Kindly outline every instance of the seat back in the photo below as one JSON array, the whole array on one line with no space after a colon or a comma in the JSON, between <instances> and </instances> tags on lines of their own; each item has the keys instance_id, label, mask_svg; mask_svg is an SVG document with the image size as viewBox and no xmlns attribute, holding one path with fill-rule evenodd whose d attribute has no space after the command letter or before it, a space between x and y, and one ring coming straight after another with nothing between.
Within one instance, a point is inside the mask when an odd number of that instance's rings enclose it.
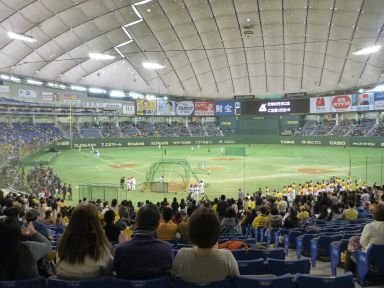
<instances>
[{"instance_id":1,"label":"seat back","mask_svg":"<svg viewBox=\"0 0 384 288\"><path fill-rule=\"evenodd\" d=\"M276 275L278 276L290 273L291 274L298 274L296 273L305 274L309 274L311 268L310 259L307 258L303 258L299 260L285 260L271 259L267 259L267 272L270 274Z\"/></svg>"},{"instance_id":2,"label":"seat back","mask_svg":"<svg viewBox=\"0 0 384 288\"><path fill-rule=\"evenodd\" d=\"M367 252L368 256L369 268L369 272L370 274L383 275L384 273L384 245L371 244Z\"/></svg>"},{"instance_id":3,"label":"seat back","mask_svg":"<svg viewBox=\"0 0 384 288\"><path fill-rule=\"evenodd\" d=\"M335 241L339 241L342 239L343 235L344 234L339 234L337 235L330 236L324 235L320 236L318 240L318 244L319 254L321 256L325 256L329 257L330 255L330 251L329 247L330 243Z\"/></svg>"},{"instance_id":4,"label":"seat back","mask_svg":"<svg viewBox=\"0 0 384 288\"><path fill-rule=\"evenodd\" d=\"M112 278L109 288L166 288L170 287L170 281L168 277L162 277L160 278L151 279L143 280L131 280L115 278Z\"/></svg>"},{"instance_id":5,"label":"seat back","mask_svg":"<svg viewBox=\"0 0 384 288\"><path fill-rule=\"evenodd\" d=\"M54 276L49 278L48 279L47 284L47 288L74 288L72 287L81 288L106 288L106 283L105 279L102 278L89 280L68 280L60 279Z\"/></svg>"},{"instance_id":6,"label":"seat back","mask_svg":"<svg viewBox=\"0 0 384 288\"><path fill-rule=\"evenodd\" d=\"M271 277L263 277L243 276L239 276L235 278L235 283L234 287L237 288L260 288L264 287L273 288L293 288L294 286L292 275L289 274L287 275Z\"/></svg>"},{"instance_id":7,"label":"seat back","mask_svg":"<svg viewBox=\"0 0 384 288\"><path fill-rule=\"evenodd\" d=\"M300 288L309 288L307 287L316 288L354 288L355 286L352 273L349 272L342 275L334 277L324 277L311 275L307 275L299 274L297 277L297 287Z\"/></svg>"},{"instance_id":8,"label":"seat back","mask_svg":"<svg viewBox=\"0 0 384 288\"><path fill-rule=\"evenodd\" d=\"M285 260L285 252L283 248L275 248L273 249L252 249L248 250L248 254L247 256L248 260L251 260L263 258L265 260L268 258Z\"/></svg>"},{"instance_id":9,"label":"seat back","mask_svg":"<svg viewBox=\"0 0 384 288\"><path fill-rule=\"evenodd\" d=\"M185 281L179 278L176 278L174 282L174 286L172 287L183 288L196 288L200 287L211 288L233 288L233 282L230 278L229 280L228 278L222 281L213 282L209 283L194 283Z\"/></svg>"},{"instance_id":10,"label":"seat back","mask_svg":"<svg viewBox=\"0 0 384 288\"><path fill-rule=\"evenodd\" d=\"M26 280L10 281L0 281L0 288L32 288L30 287L37 288L45 288L45 283L44 279L40 277L41 278L30 279Z\"/></svg>"},{"instance_id":11,"label":"seat back","mask_svg":"<svg viewBox=\"0 0 384 288\"><path fill-rule=\"evenodd\" d=\"M240 250L231 250L232 253L236 260L247 260L247 251L243 249L238 249Z\"/></svg>"},{"instance_id":12,"label":"seat back","mask_svg":"<svg viewBox=\"0 0 384 288\"><path fill-rule=\"evenodd\" d=\"M264 259L258 259L254 260L241 260L237 261L237 262L239 269L240 275L260 275L264 273L265 269Z\"/></svg>"}]
</instances>

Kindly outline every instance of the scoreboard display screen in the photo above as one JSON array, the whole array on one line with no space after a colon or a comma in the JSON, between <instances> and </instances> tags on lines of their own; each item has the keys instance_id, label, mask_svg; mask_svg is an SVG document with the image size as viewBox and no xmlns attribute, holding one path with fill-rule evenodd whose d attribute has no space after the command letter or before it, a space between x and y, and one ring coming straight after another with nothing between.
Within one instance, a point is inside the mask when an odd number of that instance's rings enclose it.
<instances>
[{"instance_id":1,"label":"scoreboard display screen","mask_svg":"<svg viewBox=\"0 0 384 288\"><path fill-rule=\"evenodd\" d=\"M309 113L309 99L283 99L279 100L259 101L250 101L244 102L243 107L243 113L246 115L272 115L279 114L302 113Z\"/></svg>"}]
</instances>

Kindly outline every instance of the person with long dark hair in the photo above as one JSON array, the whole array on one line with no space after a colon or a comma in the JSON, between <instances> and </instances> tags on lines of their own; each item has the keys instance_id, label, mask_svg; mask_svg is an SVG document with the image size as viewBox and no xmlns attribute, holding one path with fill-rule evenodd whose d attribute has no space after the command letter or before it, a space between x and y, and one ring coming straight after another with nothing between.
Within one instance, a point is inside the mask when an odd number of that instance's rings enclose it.
<instances>
[{"instance_id":1,"label":"person with long dark hair","mask_svg":"<svg viewBox=\"0 0 384 288\"><path fill-rule=\"evenodd\" d=\"M72 213L71 219L65 231L58 244L57 256L56 273L58 277L69 279L89 279L112 275L113 265L113 259L109 250L109 242L104 232L103 228L99 219L97 210L95 206L89 204L87 205L79 205Z\"/></svg>"},{"instance_id":2,"label":"person with long dark hair","mask_svg":"<svg viewBox=\"0 0 384 288\"><path fill-rule=\"evenodd\" d=\"M37 265L37 261L46 255L51 251L51 244L45 237L35 230L32 221L25 228L21 229L17 217L3 216L0 220L0 280L21 280L35 278L39 276ZM29 240L27 241L22 241L22 237Z\"/></svg>"}]
</instances>

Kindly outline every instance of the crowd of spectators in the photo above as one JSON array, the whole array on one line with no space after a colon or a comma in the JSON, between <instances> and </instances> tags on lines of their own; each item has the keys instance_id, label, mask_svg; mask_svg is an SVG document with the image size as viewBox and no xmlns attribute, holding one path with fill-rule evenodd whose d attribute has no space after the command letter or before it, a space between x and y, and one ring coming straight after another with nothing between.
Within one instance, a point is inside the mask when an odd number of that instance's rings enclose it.
<instances>
[{"instance_id":1,"label":"crowd of spectators","mask_svg":"<svg viewBox=\"0 0 384 288\"><path fill-rule=\"evenodd\" d=\"M240 190L236 200L222 195L219 199L195 201L190 197L179 201L175 198L170 203L166 197L161 202L152 203L148 200L144 203L139 202L136 209L131 201L124 200L120 203L115 199L110 202L80 200L76 207L68 207L64 199L51 195L43 197L27 196L0 193L0 215L6 216L0 218L0 244L8 249L2 249L0 253L0 279L23 279L35 277L39 274L38 264L41 258L50 253L52 244L51 225L61 225L65 228L59 237L54 255L56 276L67 279L88 279L114 275L120 278L133 279L147 279L171 274L186 281L200 283L219 281L239 274L237 262L230 251L219 248L217 244L221 234L232 235L246 234L247 227L272 229L281 227L292 228L311 225L315 220L332 221L339 219L350 220L369 217L373 212L375 221L367 225L361 236L361 244L365 247L372 243L384 244L384 199L382 187L335 177L315 183L309 181L303 184L291 184L278 191L267 188L261 189L252 194L247 194ZM30 174L29 179L39 179L46 184L46 180L53 179L53 171L39 166ZM170 241L181 243L190 243L195 246L179 249L175 259Z\"/></svg>"}]
</instances>

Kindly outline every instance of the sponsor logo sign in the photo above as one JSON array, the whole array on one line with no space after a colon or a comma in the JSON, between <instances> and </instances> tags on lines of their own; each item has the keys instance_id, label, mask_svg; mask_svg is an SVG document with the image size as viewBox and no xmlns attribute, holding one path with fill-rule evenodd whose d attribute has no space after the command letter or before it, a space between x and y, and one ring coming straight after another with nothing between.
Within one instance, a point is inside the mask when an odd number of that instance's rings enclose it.
<instances>
[{"instance_id":1,"label":"sponsor logo sign","mask_svg":"<svg viewBox=\"0 0 384 288\"><path fill-rule=\"evenodd\" d=\"M374 108L374 93L364 93L360 94L353 94L352 97L353 105L352 107L352 111L364 111L373 110Z\"/></svg>"},{"instance_id":2,"label":"sponsor logo sign","mask_svg":"<svg viewBox=\"0 0 384 288\"><path fill-rule=\"evenodd\" d=\"M28 90L20 89L19 92L19 97L22 98L28 99L29 98L37 98L37 94L36 91L32 90Z\"/></svg>"},{"instance_id":3,"label":"sponsor logo sign","mask_svg":"<svg viewBox=\"0 0 384 288\"><path fill-rule=\"evenodd\" d=\"M161 115L159 116L166 115L176 115L175 106L175 101L157 101L157 115Z\"/></svg>"},{"instance_id":4,"label":"sponsor logo sign","mask_svg":"<svg viewBox=\"0 0 384 288\"><path fill-rule=\"evenodd\" d=\"M232 116L234 113L234 102L230 101L215 101L215 115L218 116Z\"/></svg>"},{"instance_id":5,"label":"sponsor logo sign","mask_svg":"<svg viewBox=\"0 0 384 288\"><path fill-rule=\"evenodd\" d=\"M374 94L374 98L375 104L374 102L375 108L375 110L384 110L384 92L375 92Z\"/></svg>"},{"instance_id":6,"label":"sponsor logo sign","mask_svg":"<svg viewBox=\"0 0 384 288\"><path fill-rule=\"evenodd\" d=\"M133 102L127 102L122 105L122 114L127 115L135 115L135 103Z\"/></svg>"},{"instance_id":7,"label":"sponsor logo sign","mask_svg":"<svg viewBox=\"0 0 384 288\"><path fill-rule=\"evenodd\" d=\"M1 85L0 86L0 93L9 93L10 91L10 87L9 86Z\"/></svg>"},{"instance_id":8,"label":"sponsor logo sign","mask_svg":"<svg viewBox=\"0 0 384 288\"><path fill-rule=\"evenodd\" d=\"M195 101L195 116L214 116L214 101Z\"/></svg>"},{"instance_id":9,"label":"sponsor logo sign","mask_svg":"<svg viewBox=\"0 0 384 288\"><path fill-rule=\"evenodd\" d=\"M59 98L59 93L55 92L42 92L42 93L41 97L43 101L57 101Z\"/></svg>"},{"instance_id":10,"label":"sponsor logo sign","mask_svg":"<svg viewBox=\"0 0 384 288\"><path fill-rule=\"evenodd\" d=\"M176 102L176 115L179 116L189 116L193 115L194 111L194 105L193 101L179 101L181 102Z\"/></svg>"},{"instance_id":11,"label":"sponsor logo sign","mask_svg":"<svg viewBox=\"0 0 384 288\"><path fill-rule=\"evenodd\" d=\"M310 101L310 113L330 113L331 111L331 104L332 98L330 97L317 97L315 98L311 98Z\"/></svg>"},{"instance_id":12,"label":"sponsor logo sign","mask_svg":"<svg viewBox=\"0 0 384 288\"><path fill-rule=\"evenodd\" d=\"M351 95L340 95L336 96L332 96L332 112L340 112L351 111L352 109L352 99Z\"/></svg>"},{"instance_id":13,"label":"sponsor logo sign","mask_svg":"<svg viewBox=\"0 0 384 288\"><path fill-rule=\"evenodd\" d=\"M156 101L154 100L148 100L144 99L146 100L138 100L136 101L137 107L137 115L156 115Z\"/></svg>"}]
</instances>

